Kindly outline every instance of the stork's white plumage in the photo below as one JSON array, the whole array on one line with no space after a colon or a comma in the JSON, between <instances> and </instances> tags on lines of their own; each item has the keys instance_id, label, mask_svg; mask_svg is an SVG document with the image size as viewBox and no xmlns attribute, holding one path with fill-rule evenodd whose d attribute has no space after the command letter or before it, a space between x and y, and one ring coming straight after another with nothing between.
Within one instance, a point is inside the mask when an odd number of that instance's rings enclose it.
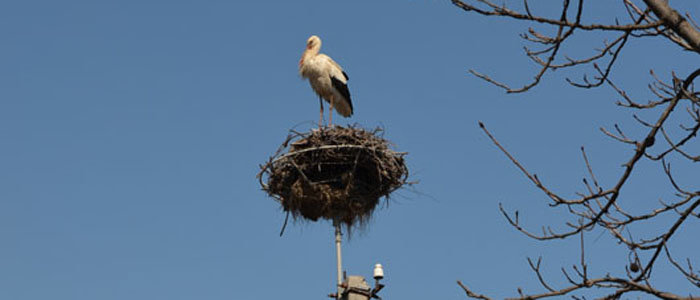
<instances>
[{"instance_id":1,"label":"stork's white plumage","mask_svg":"<svg viewBox=\"0 0 700 300\"><path fill-rule=\"evenodd\" d=\"M319 54L321 46L321 39L317 36L313 35L307 41L306 48L299 62L299 71L301 76L308 79L312 88L319 95L320 109L320 117L319 126L322 126L323 114L322 98L330 103L329 116L329 124L332 124L332 113L333 107L341 116L348 117L353 114L353 108L349 91L347 86L348 76L337 63L328 56L324 54Z\"/></svg>"}]
</instances>

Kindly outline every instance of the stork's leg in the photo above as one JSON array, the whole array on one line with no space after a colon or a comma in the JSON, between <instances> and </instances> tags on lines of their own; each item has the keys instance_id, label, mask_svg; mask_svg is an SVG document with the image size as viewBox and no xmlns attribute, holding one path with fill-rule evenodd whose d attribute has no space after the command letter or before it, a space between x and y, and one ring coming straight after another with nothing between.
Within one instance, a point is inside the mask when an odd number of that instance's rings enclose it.
<instances>
[{"instance_id":1,"label":"stork's leg","mask_svg":"<svg viewBox=\"0 0 700 300\"><path fill-rule=\"evenodd\" d=\"M329 106L330 104L329 111L329 126L332 127L332 116L333 106L333 102L331 99Z\"/></svg>"},{"instance_id":2,"label":"stork's leg","mask_svg":"<svg viewBox=\"0 0 700 300\"><path fill-rule=\"evenodd\" d=\"M323 110L324 112L322 101L323 101L321 97L319 97L320 108L320 112L319 127L320 128L322 127L323 119Z\"/></svg>"}]
</instances>

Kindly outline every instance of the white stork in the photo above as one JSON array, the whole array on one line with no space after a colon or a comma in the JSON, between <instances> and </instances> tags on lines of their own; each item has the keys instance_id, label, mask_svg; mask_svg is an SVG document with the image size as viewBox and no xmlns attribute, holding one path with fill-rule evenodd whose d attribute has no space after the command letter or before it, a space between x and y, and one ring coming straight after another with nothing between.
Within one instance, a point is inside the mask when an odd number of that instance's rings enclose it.
<instances>
[{"instance_id":1,"label":"white stork","mask_svg":"<svg viewBox=\"0 0 700 300\"><path fill-rule=\"evenodd\" d=\"M319 127L322 127L323 115L323 103L321 99L325 100L330 103L329 114L329 125L332 125L332 111L334 107L341 116L348 117L353 114L353 108L349 91L347 85L348 76L337 63L328 56L324 54L318 54L321 47L321 39L317 36L313 35L307 41L306 48L299 62L299 71L301 76L308 79L312 88L319 95L320 111L320 116Z\"/></svg>"}]
</instances>

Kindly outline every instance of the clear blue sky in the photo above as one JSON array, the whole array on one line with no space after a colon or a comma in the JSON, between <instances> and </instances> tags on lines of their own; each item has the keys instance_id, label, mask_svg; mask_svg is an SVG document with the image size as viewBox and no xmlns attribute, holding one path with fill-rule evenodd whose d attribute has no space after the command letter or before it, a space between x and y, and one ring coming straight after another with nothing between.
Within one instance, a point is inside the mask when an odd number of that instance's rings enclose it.
<instances>
[{"instance_id":1,"label":"clear blue sky","mask_svg":"<svg viewBox=\"0 0 700 300\"><path fill-rule=\"evenodd\" d=\"M323 39L323 50L347 69L356 115L336 123L356 123L369 128L382 126L399 151L406 151L412 178L420 181L415 190L400 190L374 217L367 230L357 234L344 246L347 273L370 276L374 263L385 265L384 299L464 299L464 293L455 283L459 278L477 291L500 297L515 294L518 285L529 292L543 292L526 264L526 257L544 256L545 275L562 285L559 268L578 262L578 241L536 243L511 229L498 211L498 203L520 211L521 221L534 230L547 223L562 228L561 209L549 209L546 200L478 130L479 119L528 167L563 195L574 196L586 171L578 147L585 146L602 183L616 179L632 149L603 137L598 128L619 123L635 138L642 134L629 112L615 106L616 95L607 87L589 91L569 87L561 76L580 77L582 70L545 75L544 82L528 94L511 95L467 74L470 67L516 85L529 81L536 69L523 55L518 33L525 31L524 23L485 18L465 13L445 1L4 1L0 8L0 299L26 300L53 299L321 299L334 290L335 262L330 223L291 223L283 237L278 236L284 217L277 203L264 195L255 178L259 167L278 147L291 127L307 131L318 118L318 101L308 85L298 77L297 64L307 38L314 33ZM667 79L671 70L686 75L698 57L684 54L660 40L632 41L612 77L640 100L653 97L645 90L651 67ZM596 230L586 235L590 271L596 275L623 275L627 254L619 250L608 235ZM629 204L672 199L658 164L642 163L620 201ZM677 255L697 256L699 230L696 221L671 241ZM692 287L663 264L654 269L661 288L690 291ZM600 40L582 35L566 50L573 55L588 53ZM612 21L613 10L594 6L584 19ZM678 176L691 183L699 171L676 164Z\"/></svg>"}]
</instances>

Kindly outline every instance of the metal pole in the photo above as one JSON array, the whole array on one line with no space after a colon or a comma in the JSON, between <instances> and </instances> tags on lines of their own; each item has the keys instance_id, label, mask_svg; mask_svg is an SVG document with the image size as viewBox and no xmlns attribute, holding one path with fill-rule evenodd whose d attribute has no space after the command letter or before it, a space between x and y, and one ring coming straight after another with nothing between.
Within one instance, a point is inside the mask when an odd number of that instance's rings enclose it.
<instances>
[{"instance_id":1,"label":"metal pole","mask_svg":"<svg viewBox=\"0 0 700 300\"><path fill-rule=\"evenodd\" d=\"M335 239L337 259L337 294L337 299L341 299L342 287L341 289L342 279L342 268L341 245L341 236L342 236L340 228L340 224L338 221L334 221L335 233Z\"/></svg>"}]
</instances>

